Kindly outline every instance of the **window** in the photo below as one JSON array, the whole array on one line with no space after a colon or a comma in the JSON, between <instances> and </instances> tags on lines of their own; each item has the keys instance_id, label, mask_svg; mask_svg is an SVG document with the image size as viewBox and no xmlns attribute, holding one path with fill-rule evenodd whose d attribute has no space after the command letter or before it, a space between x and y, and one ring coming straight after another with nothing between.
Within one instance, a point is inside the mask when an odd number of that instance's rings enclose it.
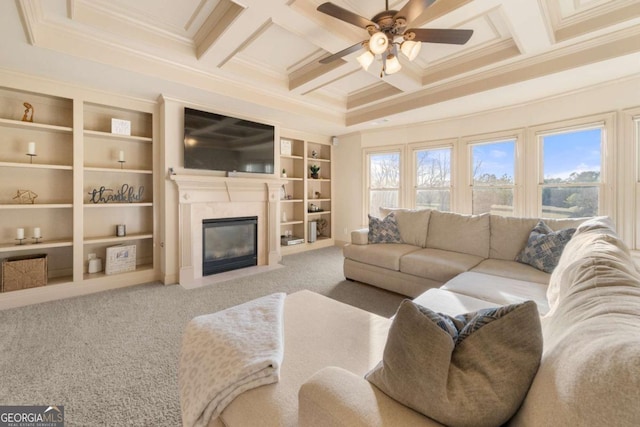
<instances>
[{"instance_id":1,"label":"window","mask_svg":"<svg viewBox=\"0 0 640 427\"><path fill-rule=\"evenodd\" d=\"M604 133L602 126L574 130L552 132L539 135L539 145L541 152L542 185L541 198L542 216L560 218L593 216L598 215L602 182L601 175L603 137Z\"/></svg>"},{"instance_id":2,"label":"window","mask_svg":"<svg viewBox=\"0 0 640 427\"><path fill-rule=\"evenodd\" d=\"M516 140L512 140L471 144L471 162L472 214L490 213L500 215L514 215L515 153Z\"/></svg>"},{"instance_id":3,"label":"window","mask_svg":"<svg viewBox=\"0 0 640 427\"><path fill-rule=\"evenodd\" d=\"M417 149L414 151L415 195L415 207L418 209L424 208L433 209L444 211L451 211L451 158L452 148L435 148L433 149Z\"/></svg>"},{"instance_id":4,"label":"window","mask_svg":"<svg viewBox=\"0 0 640 427\"><path fill-rule=\"evenodd\" d=\"M371 152L366 154L367 169L368 203L368 213L374 216L379 217L379 207L401 207L401 152L399 151L377 152Z\"/></svg>"}]
</instances>

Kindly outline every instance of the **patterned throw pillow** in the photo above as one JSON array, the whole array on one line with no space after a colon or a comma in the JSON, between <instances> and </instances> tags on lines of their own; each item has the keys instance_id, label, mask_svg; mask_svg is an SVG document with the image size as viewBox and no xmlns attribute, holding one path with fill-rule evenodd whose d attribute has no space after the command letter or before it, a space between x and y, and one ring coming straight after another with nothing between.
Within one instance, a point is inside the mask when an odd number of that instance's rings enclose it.
<instances>
[{"instance_id":1,"label":"patterned throw pillow","mask_svg":"<svg viewBox=\"0 0 640 427\"><path fill-rule=\"evenodd\" d=\"M538 369L542 352L542 334L536 303L529 301L519 304L487 309L454 317L437 313L406 299L400 306L391 326L383 354L383 359L365 378L393 399L445 425L452 426L501 426L515 414L525 397Z\"/></svg>"},{"instance_id":2,"label":"patterned throw pillow","mask_svg":"<svg viewBox=\"0 0 640 427\"><path fill-rule=\"evenodd\" d=\"M369 222L368 243L403 243L394 213L391 213L384 218L380 219L369 215Z\"/></svg>"},{"instance_id":3,"label":"patterned throw pillow","mask_svg":"<svg viewBox=\"0 0 640 427\"><path fill-rule=\"evenodd\" d=\"M555 232L548 227L543 221L539 221L536 226L532 229L526 245L520 254L516 257L516 261L530 265L538 269L551 274L558 263L563 250L575 232L576 228L569 228L560 230Z\"/></svg>"}]
</instances>

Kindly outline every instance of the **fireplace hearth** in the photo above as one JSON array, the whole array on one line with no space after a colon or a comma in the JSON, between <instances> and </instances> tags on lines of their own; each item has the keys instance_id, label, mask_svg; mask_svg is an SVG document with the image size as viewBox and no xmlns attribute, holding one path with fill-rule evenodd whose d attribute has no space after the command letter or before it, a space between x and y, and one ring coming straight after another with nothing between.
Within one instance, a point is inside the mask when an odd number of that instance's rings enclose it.
<instances>
[{"instance_id":1,"label":"fireplace hearth","mask_svg":"<svg viewBox=\"0 0 640 427\"><path fill-rule=\"evenodd\" d=\"M259 217L238 217L236 218L206 219L202 221L202 251L203 257L202 272L203 276L257 265L258 253L257 226Z\"/></svg>"}]
</instances>

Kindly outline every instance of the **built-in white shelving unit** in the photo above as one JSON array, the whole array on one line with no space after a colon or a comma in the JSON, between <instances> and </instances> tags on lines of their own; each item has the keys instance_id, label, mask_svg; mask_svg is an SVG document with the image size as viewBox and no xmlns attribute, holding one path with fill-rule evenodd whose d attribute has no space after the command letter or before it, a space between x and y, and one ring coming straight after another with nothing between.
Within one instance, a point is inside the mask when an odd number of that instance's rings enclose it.
<instances>
[{"instance_id":1,"label":"built-in white shelving unit","mask_svg":"<svg viewBox=\"0 0 640 427\"><path fill-rule=\"evenodd\" d=\"M290 154L280 152L280 171L286 171L286 177L281 177L285 182L282 194L285 198L280 200L280 211L282 216L280 224L280 236L290 235L295 238L303 239L305 243L288 246L281 244L281 250L283 254L334 245L332 222L332 196L333 192L332 169L332 146L328 143L321 143L300 139L283 137L286 146L291 146ZM315 242L311 242L309 225L312 221L321 226ZM312 176L310 166L316 166L320 168L317 177ZM280 143L281 150L284 145Z\"/></svg>"},{"instance_id":2,"label":"built-in white shelving unit","mask_svg":"<svg viewBox=\"0 0 640 427\"><path fill-rule=\"evenodd\" d=\"M46 286L0 293L0 309L150 281L157 279L158 258L155 241L158 214L155 202L154 167L157 147L154 134L155 104L86 91L74 90L68 96L45 84L39 92L18 87L0 87L0 259L24 255L47 254L48 282ZM105 276L104 272L88 274L88 255L94 254L105 262L106 248L119 244L136 245L137 270L115 276ZM127 120L131 125L130 136L111 133L111 119ZM109 195L126 192L126 197L105 202L92 198L92 192L103 188ZM20 190L33 192L32 203L21 203L17 196ZM115 236L117 224L125 224L127 233L124 237ZM18 228L24 229L25 238L20 245L15 235ZM40 227L42 239L33 240L33 230ZM30 121L22 120L25 113L34 119ZM29 112L26 103L32 107Z\"/></svg>"}]
</instances>

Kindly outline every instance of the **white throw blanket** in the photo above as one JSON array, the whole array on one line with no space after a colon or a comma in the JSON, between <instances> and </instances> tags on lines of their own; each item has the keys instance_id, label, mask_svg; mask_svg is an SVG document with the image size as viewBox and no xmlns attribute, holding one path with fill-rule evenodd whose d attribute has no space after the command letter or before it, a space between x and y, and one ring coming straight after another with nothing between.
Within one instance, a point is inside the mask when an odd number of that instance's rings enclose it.
<instances>
[{"instance_id":1,"label":"white throw blanket","mask_svg":"<svg viewBox=\"0 0 640 427\"><path fill-rule=\"evenodd\" d=\"M238 395L250 389L278 381L283 357L283 325L284 293L276 293L215 313L196 317L190 321L185 330L180 356L178 377L183 425L187 427L206 426L211 419L219 417L224 408Z\"/></svg>"}]
</instances>

